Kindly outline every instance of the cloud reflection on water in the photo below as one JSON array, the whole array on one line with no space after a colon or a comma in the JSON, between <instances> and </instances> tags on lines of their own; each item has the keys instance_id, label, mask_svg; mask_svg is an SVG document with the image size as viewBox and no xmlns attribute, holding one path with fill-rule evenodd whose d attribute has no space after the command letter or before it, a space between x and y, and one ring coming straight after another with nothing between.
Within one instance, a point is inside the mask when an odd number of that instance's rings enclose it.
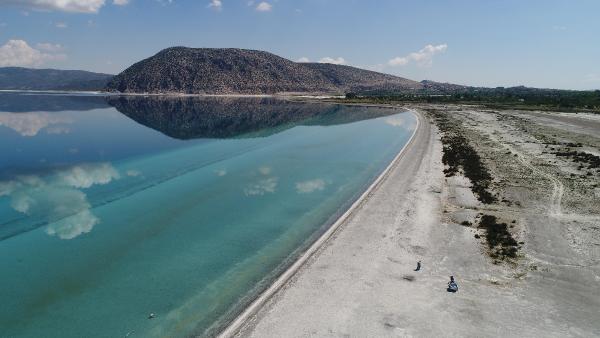
<instances>
[{"instance_id":1,"label":"cloud reflection on water","mask_svg":"<svg viewBox=\"0 0 600 338\"><path fill-rule=\"evenodd\" d=\"M10 206L17 212L31 216L39 217L49 223L46 229L46 233L52 236L56 236L62 239L72 239L84 233L90 232L95 225L101 220L90 211L91 207L86 194L80 189L86 189L96 185L103 185L120 178L118 171L109 163L96 163L79 165L63 170L44 178L37 176L18 176L12 180L0 182L0 197L6 196L10 198Z\"/></svg>"},{"instance_id":2,"label":"cloud reflection on water","mask_svg":"<svg viewBox=\"0 0 600 338\"><path fill-rule=\"evenodd\" d=\"M73 123L72 119L68 117L55 114L51 114L43 112L14 113L0 112L0 126L5 126L17 132L22 136L31 137L35 136L43 129L48 127L47 132L51 134L62 134L67 133L71 130L63 124L68 124Z\"/></svg>"},{"instance_id":3,"label":"cloud reflection on water","mask_svg":"<svg viewBox=\"0 0 600 338\"><path fill-rule=\"evenodd\" d=\"M51 224L46 229L46 233L52 236L56 235L61 239L72 239L84 233L90 232L95 225L99 223L100 220L88 210L84 210L76 214L65 218Z\"/></svg>"},{"instance_id":4,"label":"cloud reflection on water","mask_svg":"<svg viewBox=\"0 0 600 338\"><path fill-rule=\"evenodd\" d=\"M279 178L277 177L269 177L271 178L262 179L255 183L248 185L244 190L245 196L261 196L267 193L274 193L278 184Z\"/></svg>"},{"instance_id":5,"label":"cloud reflection on water","mask_svg":"<svg viewBox=\"0 0 600 338\"><path fill-rule=\"evenodd\" d=\"M385 123L392 126L397 127L401 127L403 126L405 122L404 119L403 119L399 117L390 117L385 120Z\"/></svg>"},{"instance_id":6,"label":"cloud reflection on water","mask_svg":"<svg viewBox=\"0 0 600 338\"><path fill-rule=\"evenodd\" d=\"M75 166L58 174L64 185L71 186L77 188L88 188L95 184L105 184L109 183L114 179L120 178L120 175L112 165L108 163L102 163L98 164L88 164Z\"/></svg>"},{"instance_id":7,"label":"cloud reflection on water","mask_svg":"<svg viewBox=\"0 0 600 338\"><path fill-rule=\"evenodd\" d=\"M314 180L309 180L296 183L296 189L298 193L302 194L311 193L318 190L319 191L324 190L326 183L324 180L320 179L312 179Z\"/></svg>"},{"instance_id":8,"label":"cloud reflection on water","mask_svg":"<svg viewBox=\"0 0 600 338\"><path fill-rule=\"evenodd\" d=\"M268 175L272 172L272 168L267 166L263 166L258 169L261 174L264 175Z\"/></svg>"},{"instance_id":9,"label":"cloud reflection on water","mask_svg":"<svg viewBox=\"0 0 600 338\"><path fill-rule=\"evenodd\" d=\"M407 121L406 117L402 116L395 116L384 119L386 120L383 121L390 126L402 128L406 130L413 130L415 127L414 121L410 120Z\"/></svg>"}]
</instances>

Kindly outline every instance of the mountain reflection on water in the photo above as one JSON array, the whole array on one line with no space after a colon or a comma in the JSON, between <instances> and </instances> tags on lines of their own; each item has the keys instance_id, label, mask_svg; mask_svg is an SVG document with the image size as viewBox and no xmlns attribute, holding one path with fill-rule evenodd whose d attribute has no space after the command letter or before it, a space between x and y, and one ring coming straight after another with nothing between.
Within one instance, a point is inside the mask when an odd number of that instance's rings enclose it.
<instances>
[{"instance_id":1,"label":"mountain reflection on water","mask_svg":"<svg viewBox=\"0 0 600 338\"><path fill-rule=\"evenodd\" d=\"M106 100L119 111L137 122L171 137L179 139L249 137L263 137L299 125L334 125L354 122L390 114L390 110L359 107L351 107L325 103L307 103L267 97L254 98L244 97L239 98L227 97L177 97L155 96L147 97L122 96L118 97L110 97Z\"/></svg>"},{"instance_id":2,"label":"mountain reflection on water","mask_svg":"<svg viewBox=\"0 0 600 338\"><path fill-rule=\"evenodd\" d=\"M272 98L253 98L137 96L95 96L17 93L0 93L0 150L5 154L0 161L0 226L0 240L44 226L47 234L63 239L71 239L88 232L102 220L91 209L121 195L143 189L180 172L200 167L231 150L220 150L211 158L178 164L173 162L173 168L159 174L144 176L138 168L114 165L144 155L159 153L185 147L203 139L246 138L264 138L292 128L298 125L312 126L316 125L325 126L349 123L391 114L389 109L340 106L335 104L297 102ZM103 188L111 192L97 193L90 199L87 194L92 190L103 192ZM113 189L110 182L128 181L119 185ZM148 128L158 131L167 137L150 132ZM245 189L246 194L255 193L256 189ZM130 180L137 180L133 189Z\"/></svg>"}]
</instances>

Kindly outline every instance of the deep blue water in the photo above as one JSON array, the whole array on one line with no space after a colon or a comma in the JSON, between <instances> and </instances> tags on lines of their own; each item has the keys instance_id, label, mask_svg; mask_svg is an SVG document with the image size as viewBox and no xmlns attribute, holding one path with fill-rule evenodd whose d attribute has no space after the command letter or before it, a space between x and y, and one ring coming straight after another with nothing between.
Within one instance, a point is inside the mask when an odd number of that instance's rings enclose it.
<instances>
[{"instance_id":1,"label":"deep blue water","mask_svg":"<svg viewBox=\"0 0 600 338\"><path fill-rule=\"evenodd\" d=\"M0 336L31 337L121 337L183 336L212 333L241 309L352 203L389 163L408 140L416 125L413 114L385 109L283 101L270 99L164 98L1 94L0 99L0 284ZM148 319L148 313L156 313L156 318Z\"/></svg>"}]
</instances>

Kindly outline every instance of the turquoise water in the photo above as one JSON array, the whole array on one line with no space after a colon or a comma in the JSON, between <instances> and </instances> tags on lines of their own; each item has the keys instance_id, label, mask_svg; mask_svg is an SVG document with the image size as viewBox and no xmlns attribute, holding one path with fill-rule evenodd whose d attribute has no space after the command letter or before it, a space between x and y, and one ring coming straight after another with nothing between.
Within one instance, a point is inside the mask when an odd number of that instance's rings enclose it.
<instances>
[{"instance_id":1,"label":"turquoise water","mask_svg":"<svg viewBox=\"0 0 600 338\"><path fill-rule=\"evenodd\" d=\"M415 115L381 108L350 107L328 104L297 103L269 99L119 98L0 94L0 229L0 326L3 336L28 337L131 337L210 335L234 315L352 203L403 147L415 128Z\"/></svg>"}]
</instances>

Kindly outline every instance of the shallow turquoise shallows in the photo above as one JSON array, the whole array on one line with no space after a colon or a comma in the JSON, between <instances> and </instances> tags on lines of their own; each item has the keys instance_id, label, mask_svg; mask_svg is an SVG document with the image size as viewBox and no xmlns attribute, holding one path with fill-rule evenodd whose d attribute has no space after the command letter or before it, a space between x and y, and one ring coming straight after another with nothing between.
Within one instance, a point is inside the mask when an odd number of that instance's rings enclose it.
<instances>
[{"instance_id":1,"label":"shallow turquoise shallows","mask_svg":"<svg viewBox=\"0 0 600 338\"><path fill-rule=\"evenodd\" d=\"M347 209L392 160L409 139L417 123L414 114L399 110L307 103L269 99L246 99L36 95L21 93L0 93L0 292L0 337L178 337L215 334L260 292Z\"/></svg>"}]
</instances>

